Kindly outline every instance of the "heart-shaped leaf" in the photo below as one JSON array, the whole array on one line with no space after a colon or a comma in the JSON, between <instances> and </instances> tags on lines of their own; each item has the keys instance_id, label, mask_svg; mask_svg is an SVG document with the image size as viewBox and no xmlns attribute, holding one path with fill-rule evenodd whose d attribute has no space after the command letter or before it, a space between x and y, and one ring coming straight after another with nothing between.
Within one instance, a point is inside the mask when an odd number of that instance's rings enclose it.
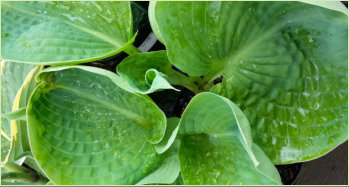
<instances>
[{"instance_id":1,"label":"heart-shaped leaf","mask_svg":"<svg viewBox=\"0 0 349 187\"><path fill-rule=\"evenodd\" d=\"M205 92L195 96L190 102L183 114L180 123L179 133L181 134L181 143L179 152L181 171L182 176L185 183L191 185L216 185L247 184L251 185L268 184L281 184L280 177L276 169L268 158L259 147L252 142L251 130L247 119L241 110L233 103L227 99L212 93Z\"/></svg>"},{"instance_id":2,"label":"heart-shaped leaf","mask_svg":"<svg viewBox=\"0 0 349 187\"><path fill-rule=\"evenodd\" d=\"M147 97L126 91L118 86L120 78L114 73L101 69L83 66L70 66L66 67L46 69L36 77L41 82L30 99L27 109L27 117L30 143L34 157L49 179L56 184L135 184L156 169L164 159L162 155L158 155L152 145L158 143L164 135L166 126L166 118L162 111Z\"/></svg>"},{"instance_id":3,"label":"heart-shaped leaf","mask_svg":"<svg viewBox=\"0 0 349 187\"><path fill-rule=\"evenodd\" d=\"M246 114L251 124L254 141L264 150L274 163L289 163L310 160L325 154L346 140L348 136L347 113L347 93L348 25L347 16L341 12L334 10L298 2L153 2L150 10L154 16L151 20L157 28L168 51L168 57L174 65L183 71L192 75L205 75L205 80L210 81L223 74L223 82L215 87L211 91L227 97L241 107Z\"/></svg>"},{"instance_id":4,"label":"heart-shaped leaf","mask_svg":"<svg viewBox=\"0 0 349 187\"><path fill-rule=\"evenodd\" d=\"M132 55L123 60L117 67L117 72L136 92L144 94L148 94L162 89L176 89L172 87L169 83L175 85L179 84L184 86L196 92L196 85L191 82L188 78L176 71L172 69L172 66L168 59L165 51L157 51L155 52L141 53Z\"/></svg>"},{"instance_id":5,"label":"heart-shaped leaf","mask_svg":"<svg viewBox=\"0 0 349 187\"><path fill-rule=\"evenodd\" d=\"M45 2L41 1L29 1L25 2L3 2L1 6L2 15L1 18L1 28L2 38L1 49L3 59L26 63L39 64L74 64L92 61L102 59L116 54L122 51L131 52L135 49L131 45L134 40L132 37L132 16L129 2L109 1L98 2L90 1L63 2L49 1Z\"/></svg>"}]
</instances>

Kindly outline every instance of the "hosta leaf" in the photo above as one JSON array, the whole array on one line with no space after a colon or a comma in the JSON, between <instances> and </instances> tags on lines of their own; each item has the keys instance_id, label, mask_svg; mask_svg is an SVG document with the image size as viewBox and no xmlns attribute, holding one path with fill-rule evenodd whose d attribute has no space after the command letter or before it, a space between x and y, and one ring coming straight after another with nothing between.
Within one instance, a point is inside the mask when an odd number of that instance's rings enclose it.
<instances>
[{"instance_id":1,"label":"hosta leaf","mask_svg":"<svg viewBox=\"0 0 349 187\"><path fill-rule=\"evenodd\" d=\"M179 127L179 118L174 117L172 118L168 118L167 120L167 124L165 134L163 138L159 144L154 145L155 150L160 154L164 152L169 149L175 140L175 139L177 136L178 131Z\"/></svg>"},{"instance_id":2,"label":"hosta leaf","mask_svg":"<svg viewBox=\"0 0 349 187\"><path fill-rule=\"evenodd\" d=\"M250 127L247 119L241 110L233 103L227 99L212 93L205 92L197 95L190 102L183 114L180 123L181 143L179 153L181 172L183 179L186 184L204 185L211 185L220 184L224 185L239 184L247 184L251 185L266 184L281 184L280 177L276 169L268 158L259 147L252 142Z\"/></svg>"},{"instance_id":3,"label":"hosta leaf","mask_svg":"<svg viewBox=\"0 0 349 187\"><path fill-rule=\"evenodd\" d=\"M139 182L138 181L137 185L148 184L170 184L174 182L175 182L179 175L180 171L180 165L179 161L178 152L180 143L177 139L173 144L173 146L168 150L166 160L165 158L163 162L159 168L144 178Z\"/></svg>"},{"instance_id":4,"label":"hosta leaf","mask_svg":"<svg viewBox=\"0 0 349 187\"><path fill-rule=\"evenodd\" d=\"M10 140L6 138L2 135L1 136L1 162L4 161L10 149L10 144L11 146Z\"/></svg>"},{"instance_id":5,"label":"hosta leaf","mask_svg":"<svg viewBox=\"0 0 349 187\"><path fill-rule=\"evenodd\" d=\"M105 70L91 67L69 66L70 67L51 68L44 71L37 76L38 81L42 81L35 90L29 102L27 109L27 117L30 143L34 157L49 179L56 184L135 184L156 169L162 162L163 156L157 154L153 147L153 143L158 143L164 135L166 124L165 114L148 98L125 90L119 87L117 83L121 79L115 74Z\"/></svg>"},{"instance_id":6,"label":"hosta leaf","mask_svg":"<svg viewBox=\"0 0 349 187\"><path fill-rule=\"evenodd\" d=\"M206 80L212 80L219 75L223 75L223 82L211 90L228 98L240 106L245 113L251 124L254 141L262 148L274 163L289 163L310 160L325 154L347 139L347 89L348 29L347 16L341 12L318 6L297 2L156 2L154 12L157 25L166 46L171 63L187 73L194 75L205 75Z\"/></svg>"},{"instance_id":7,"label":"hosta leaf","mask_svg":"<svg viewBox=\"0 0 349 187\"><path fill-rule=\"evenodd\" d=\"M172 69L172 65L169 61L165 51L158 51L154 52L142 53L132 55L123 60L117 67L117 72L135 91L139 93L146 94L154 92L158 90L165 89L175 89L169 84L177 85L181 85L185 86L189 88L196 88L196 85L190 81L187 77Z\"/></svg>"},{"instance_id":8,"label":"hosta leaf","mask_svg":"<svg viewBox=\"0 0 349 187\"><path fill-rule=\"evenodd\" d=\"M20 120L11 120L11 146L10 151L6 158L5 162L5 166L8 164L13 164L15 163L21 165L27 156L32 156L30 147L29 142L27 128L26 121ZM25 108L32 93L36 86L35 76L41 71L43 67L37 66L28 73L28 74L23 83L21 87L18 91L13 104L13 111L17 111L17 110Z\"/></svg>"},{"instance_id":9,"label":"hosta leaf","mask_svg":"<svg viewBox=\"0 0 349 187\"><path fill-rule=\"evenodd\" d=\"M19 90L23 83L27 75L35 66L31 65L9 62L1 61L1 114L9 113L12 112L13 103L15 99L18 90ZM12 135L11 134L10 121L12 121L2 117L1 118L1 128L5 133L8 136Z\"/></svg>"},{"instance_id":10,"label":"hosta leaf","mask_svg":"<svg viewBox=\"0 0 349 187\"><path fill-rule=\"evenodd\" d=\"M135 54L128 57L121 62L117 67L117 72L125 81L129 83L129 85L139 93L146 94L154 92L160 89L175 89L168 82L164 77L166 77L166 73L172 73L172 66L168 60L165 50L160 52L154 52Z\"/></svg>"},{"instance_id":11,"label":"hosta leaf","mask_svg":"<svg viewBox=\"0 0 349 187\"><path fill-rule=\"evenodd\" d=\"M91 1L75 2L60 2L50 1L46 2L34 1L29 1L25 2L3 2L1 6L2 15L1 26L2 40L1 49L3 59L26 63L39 64L74 64L92 61L109 57L129 48L133 41L132 34L132 16L129 2L120 2L114 1L106 2L95 2Z\"/></svg>"}]
</instances>

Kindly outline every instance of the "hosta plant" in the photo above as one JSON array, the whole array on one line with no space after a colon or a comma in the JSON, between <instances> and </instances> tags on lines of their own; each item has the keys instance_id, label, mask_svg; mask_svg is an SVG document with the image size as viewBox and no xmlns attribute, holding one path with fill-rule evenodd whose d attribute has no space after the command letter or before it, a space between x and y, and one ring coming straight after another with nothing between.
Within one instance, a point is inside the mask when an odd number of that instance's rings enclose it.
<instances>
[{"instance_id":1,"label":"hosta plant","mask_svg":"<svg viewBox=\"0 0 349 187\"><path fill-rule=\"evenodd\" d=\"M81 2L28 1L26 2L1 2L1 115L1 137L2 184L68 184L73 185L168 184L277 185L283 183L274 165L308 161L324 155L348 139L347 113L348 101L347 95L348 23L346 9L340 3L266 2L149 2L148 18L153 31L166 50L143 53L132 44L138 37L133 27L133 17L130 2L99 2L85 1ZM189 103L180 117L166 116L148 94L169 89L176 91L184 87L197 94ZM129 55L112 71L84 65L116 55L122 51Z\"/></svg>"}]
</instances>

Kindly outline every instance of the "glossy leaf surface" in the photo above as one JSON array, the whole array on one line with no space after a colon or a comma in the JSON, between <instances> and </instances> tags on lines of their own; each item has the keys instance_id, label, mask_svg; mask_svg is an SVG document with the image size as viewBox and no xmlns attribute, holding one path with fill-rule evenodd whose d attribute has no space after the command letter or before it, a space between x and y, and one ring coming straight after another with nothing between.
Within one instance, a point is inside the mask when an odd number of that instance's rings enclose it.
<instances>
[{"instance_id":1,"label":"glossy leaf surface","mask_svg":"<svg viewBox=\"0 0 349 187\"><path fill-rule=\"evenodd\" d=\"M46 69L36 77L41 82L32 95L27 110L27 117L30 143L35 159L51 181L57 184L134 184L155 170L161 163L164 158L156 153L152 144L160 141L165 133L166 123L165 115L149 98L126 91L117 86L118 76L111 72L93 67L70 66L66 67Z\"/></svg>"},{"instance_id":2,"label":"glossy leaf surface","mask_svg":"<svg viewBox=\"0 0 349 187\"><path fill-rule=\"evenodd\" d=\"M346 140L348 136L347 113L347 91L348 27L347 14L318 6L297 2L152 2L154 7L150 9L156 17L150 21L155 21L168 52L169 60L178 68L191 75L205 75L205 79L210 81L223 74L223 82L210 90L228 98L238 105L243 110L250 122L254 141L262 148L275 164L299 162L316 158L325 154Z\"/></svg>"},{"instance_id":3,"label":"glossy leaf surface","mask_svg":"<svg viewBox=\"0 0 349 187\"><path fill-rule=\"evenodd\" d=\"M240 185L281 184L280 177L275 167L264 153L252 141L251 130L247 119L241 110L233 103L229 100L215 94L206 92L199 94L192 99L183 114L180 123L179 133L181 134L181 142L179 154L181 169L181 174L185 183L191 185Z\"/></svg>"},{"instance_id":4,"label":"glossy leaf surface","mask_svg":"<svg viewBox=\"0 0 349 187\"><path fill-rule=\"evenodd\" d=\"M1 49L3 59L26 63L41 64L76 64L105 58L116 54L123 50L127 49L133 41L132 36L132 16L129 2L98 2L88 1L82 2L28 1L26 2L6 2L2 3L1 12L2 10L1 23L2 43Z\"/></svg>"}]
</instances>

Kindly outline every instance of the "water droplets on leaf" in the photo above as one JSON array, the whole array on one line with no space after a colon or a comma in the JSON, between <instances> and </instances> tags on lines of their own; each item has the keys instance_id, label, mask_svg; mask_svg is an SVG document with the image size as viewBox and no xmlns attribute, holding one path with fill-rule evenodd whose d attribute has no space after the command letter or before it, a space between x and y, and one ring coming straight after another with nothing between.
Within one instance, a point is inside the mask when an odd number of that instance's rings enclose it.
<instances>
[{"instance_id":1,"label":"water droplets on leaf","mask_svg":"<svg viewBox=\"0 0 349 187\"><path fill-rule=\"evenodd\" d=\"M209 152L207 153L206 154L205 156L207 157L210 157L211 153Z\"/></svg>"},{"instance_id":2,"label":"water droplets on leaf","mask_svg":"<svg viewBox=\"0 0 349 187\"><path fill-rule=\"evenodd\" d=\"M93 4L94 4L98 11L102 12L103 10L103 9L97 2L93 2Z\"/></svg>"},{"instance_id":3,"label":"water droplets on leaf","mask_svg":"<svg viewBox=\"0 0 349 187\"><path fill-rule=\"evenodd\" d=\"M64 158L63 161L63 165L68 166L72 165L71 164L71 159L67 158Z\"/></svg>"},{"instance_id":4,"label":"water droplets on leaf","mask_svg":"<svg viewBox=\"0 0 349 187\"><path fill-rule=\"evenodd\" d=\"M55 6L65 11L69 11L70 9L70 7L68 6L66 6L62 4L58 4Z\"/></svg>"}]
</instances>

